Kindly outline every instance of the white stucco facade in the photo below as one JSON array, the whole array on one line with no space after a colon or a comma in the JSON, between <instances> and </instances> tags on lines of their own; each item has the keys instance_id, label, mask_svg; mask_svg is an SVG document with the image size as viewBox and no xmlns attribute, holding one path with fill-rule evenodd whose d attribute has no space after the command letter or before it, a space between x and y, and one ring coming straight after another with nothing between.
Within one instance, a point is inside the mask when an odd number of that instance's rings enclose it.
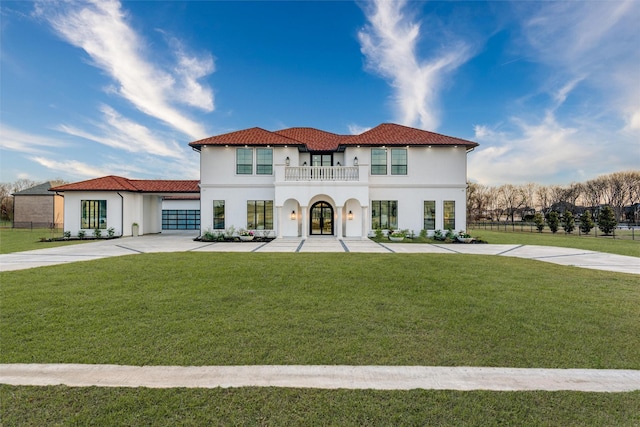
<instances>
[{"instance_id":1,"label":"white stucco facade","mask_svg":"<svg viewBox=\"0 0 640 427\"><path fill-rule=\"evenodd\" d=\"M249 147L205 145L201 147L201 232L214 231L214 201L224 201L224 227L250 229L247 218L249 201L273 201L273 216L272 235L278 237L306 237L314 233L312 222L314 204L324 201L330 208L325 214L330 213L331 230L327 234L337 238L350 237L366 238L375 231L372 223L375 206L381 202L393 202L398 211L394 225L380 228L407 229L418 234L425 226L425 201L435 202L435 224L426 231L445 229L444 216L445 202L454 202L455 216L453 229L457 231L466 229L466 170L467 148L463 146L405 146L388 148L387 164L391 164L390 149L406 150L406 174L392 174L389 166L385 175L373 174L371 166L372 147L346 147L343 151L323 154L331 154L331 166L311 166L313 153L299 151L297 147L269 146L272 151L273 169L271 174L257 174L255 149L252 157L254 162L251 174L236 174L238 148L253 149ZM219 220L215 222L220 230L221 224Z\"/></svg>"}]
</instances>

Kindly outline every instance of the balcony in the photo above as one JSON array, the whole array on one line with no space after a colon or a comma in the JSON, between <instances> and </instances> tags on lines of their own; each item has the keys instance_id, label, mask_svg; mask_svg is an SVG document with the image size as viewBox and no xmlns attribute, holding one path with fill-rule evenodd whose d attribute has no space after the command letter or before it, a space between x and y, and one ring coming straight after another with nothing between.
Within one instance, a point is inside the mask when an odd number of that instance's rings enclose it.
<instances>
[{"instance_id":1,"label":"balcony","mask_svg":"<svg viewBox=\"0 0 640 427\"><path fill-rule=\"evenodd\" d=\"M300 167L286 166L284 172L284 181L359 181L359 167L357 166L350 167L346 166L298 166Z\"/></svg>"}]
</instances>

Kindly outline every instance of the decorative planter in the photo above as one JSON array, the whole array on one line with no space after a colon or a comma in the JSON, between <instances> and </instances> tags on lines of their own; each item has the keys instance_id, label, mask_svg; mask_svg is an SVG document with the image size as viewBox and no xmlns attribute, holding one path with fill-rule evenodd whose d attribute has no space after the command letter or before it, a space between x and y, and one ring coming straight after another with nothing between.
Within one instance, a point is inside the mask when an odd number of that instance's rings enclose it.
<instances>
[{"instance_id":1,"label":"decorative planter","mask_svg":"<svg viewBox=\"0 0 640 427\"><path fill-rule=\"evenodd\" d=\"M389 236L389 239L394 242L400 242L404 240L404 237L399 237Z\"/></svg>"},{"instance_id":2,"label":"decorative planter","mask_svg":"<svg viewBox=\"0 0 640 427\"><path fill-rule=\"evenodd\" d=\"M132 236L134 237L138 237L139 235L139 225L134 223L132 226Z\"/></svg>"},{"instance_id":3,"label":"decorative planter","mask_svg":"<svg viewBox=\"0 0 640 427\"><path fill-rule=\"evenodd\" d=\"M246 236L241 235L237 237L239 237L241 241L250 241L254 239L254 236L252 235L244 235Z\"/></svg>"},{"instance_id":4,"label":"decorative planter","mask_svg":"<svg viewBox=\"0 0 640 427\"><path fill-rule=\"evenodd\" d=\"M464 243L472 243L474 240L474 238L465 238L458 236L456 238L459 242Z\"/></svg>"}]
</instances>

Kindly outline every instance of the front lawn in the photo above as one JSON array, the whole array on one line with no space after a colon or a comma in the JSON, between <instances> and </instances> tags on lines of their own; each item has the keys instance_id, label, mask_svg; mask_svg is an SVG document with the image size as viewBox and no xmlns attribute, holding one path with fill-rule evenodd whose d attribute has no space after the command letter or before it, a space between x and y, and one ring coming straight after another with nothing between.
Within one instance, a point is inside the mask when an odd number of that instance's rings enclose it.
<instances>
[{"instance_id":1,"label":"front lawn","mask_svg":"<svg viewBox=\"0 0 640 427\"><path fill-rule=\"evenodd\" d=\"M640 290L636 276L581 269L506 257L429 254L303 254L161 253L130 256L3 273L0 297L0 362L103 363L144 365L341 364L543 367L640 369Z\"/></svg>"},{"instance_id":2,"label":"front lawn","mask_svg":"<svg viewBox=\"0 0 640 427\"><path fill-rule=\"evenodd\" d=\"M20 271L0 273L0 362L5 363L109 363L142 365L339 364L618 368L640 369L640 290L636 276L568 267L508 257L380 254L282 254L166 253L129 256ZM264 388L216 389L145 389L0 386L0 417L5 425L558 425L639 425L640 392L622 393L537 392L316 390Z\"/></svg>"},{"instance_id":3,"label":"front lawn","mask_svg":"<svg viewBox=\"0 0 640 427\"><path fill-rule=\"evenodd\" d=\"M42 239L49 239L58 238L63 236L62 230L49 229L45 228L39 229L0 228L0 254L4 254L23 251L48 248L53 247L87 242L91 240L82 241L78 240L68 241L41 242Z\"/></svg>"}]
</instances>

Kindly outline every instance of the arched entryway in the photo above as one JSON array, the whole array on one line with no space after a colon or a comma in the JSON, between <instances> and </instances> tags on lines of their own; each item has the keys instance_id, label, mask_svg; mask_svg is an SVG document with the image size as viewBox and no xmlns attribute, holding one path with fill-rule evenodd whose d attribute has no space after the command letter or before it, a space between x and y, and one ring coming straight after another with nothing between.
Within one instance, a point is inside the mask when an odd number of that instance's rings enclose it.
<instances>
[{"instance_id":1,"label":"arched entryway","mask_svg":"<svg viewBox=\"0 0 640 427\"><path fill-rule=\"evenodd\" d=\"M310 235L334 235L334 211L330 204L324 201L320 201L312 205L310 211L310 229L309 231Z\"/></svg>"}]
</instances>

